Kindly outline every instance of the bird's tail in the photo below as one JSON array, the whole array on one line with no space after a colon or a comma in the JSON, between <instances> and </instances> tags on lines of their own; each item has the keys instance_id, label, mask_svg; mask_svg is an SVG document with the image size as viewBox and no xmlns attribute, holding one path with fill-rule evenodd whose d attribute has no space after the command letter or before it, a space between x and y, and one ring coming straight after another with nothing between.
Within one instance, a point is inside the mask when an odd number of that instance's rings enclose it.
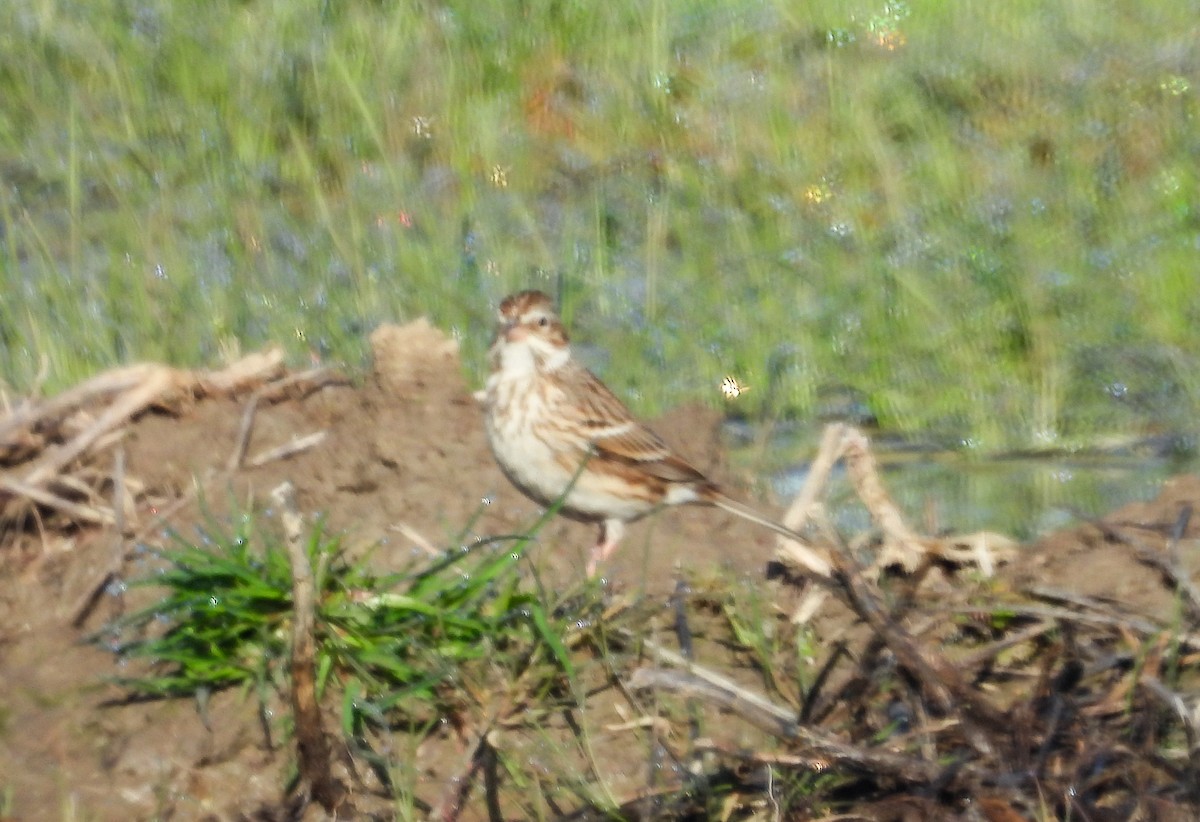
<instances>
[{"instance_id":1,"label":"bird's tail","mask_svg":"<svg viewBox=\"0 0 1200 822\"><path fill-rule=\"evenodd\" d=\"M796 532L758 512L754 509L718 492L710 497L708 501L720 508L770 530L786 538L803 543L808 542L803 536Z\"/></svg>"},{"instance_id":2,"label":"bird's tail","mask_svg":"<svg viewBox=\"0 0 1200 822\"><path fill-rule=\"evenodd\" d=\"M828 561L818 555L811 546L809 540L797 532L761 514L754 509L735 500L717 490L706 496L706 501L722 509L770 530L787 539L799 543L802 549L799 553L807 557L803 562L812 570L823 575L828 575L831 571Z\"/></svg>"}]
</instances>

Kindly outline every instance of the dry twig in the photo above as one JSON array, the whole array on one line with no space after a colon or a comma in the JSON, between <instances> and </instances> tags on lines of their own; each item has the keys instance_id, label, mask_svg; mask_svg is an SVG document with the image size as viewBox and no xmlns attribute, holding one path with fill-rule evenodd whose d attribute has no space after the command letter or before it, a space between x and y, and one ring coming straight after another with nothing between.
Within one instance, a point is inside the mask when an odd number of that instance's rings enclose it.
<instances>
[{"instance_id":1,"label":"dry twig","mask_svg":"<svg viewBox=\"0 0 1200 822\"><path fill-rule=\"evenodd\" d=\"M256 391L247 402L241 420L234 448L227 462L227 470L232 472L241 468L244 462L253 428L258 404L261 393Z\"/></svg>"},{"instance_id":2,"label":"dry twig","mask_svg":"<svg viewBox=\"0 0 1200 822\"><path fill-rule=\"evenodd\" d=\"M917 643L884 609L880 597L849 561L843 560L839 562L838 573L845 599L858 616L864 620L895 655L897 659L921 684L926 693L941 713L950 713L960 704L965 710L958 711L968 727L982 725L993 731L1003 731L1008 729L1008 719L962 679L957 668L935 649ZM991 746L984 735L973 734L972 742L981 753L991 753Z\"/></svg>"},{"instance_id":3,"label":"dry twig","mask_svg":"<svg viewBox=\"0 0 1200 822\"><path fill-rule=\"evenodd\" d=\"M328 437L328 432L323 430L300 437L295 438L288 442L270 449L258 454L246 461L246 468L257 468L270 462L289 458L299 453L319 446Z\"/></svg>"},{"instance_id":4,"label":"dry twig","mask_svg":"<svg viewBox=\"0 0 1200 822\"><path fill-rule=\"evenodd\" d=\"M292 678L292 702L300 777L305 789L328 813L342 805L345 799L345 787L331 774L331 746L324 731L320 709L316 696L314 619L315 615L315 594L312 568L304 545L301 516L296 508L294 487L287 481L272 490L271 496L280 510L293 579Z\"/></svg>"},{"instance_id":5,"label":"dry twig","mask_svg":"<svg viewBox=\"0 0 1200 822\"><path fill-rule=\"evenodd\" d=\"M126 556L125 529L126 490L125 471L125 452L123 448L117 450L112 477L113 509L114 514L113 531L109 562L100 579L86 594L74 610L71 625L77 629L82 626L100 599L101 595L115 582L119 580Z\"/></svg>"},{"instance_id":6,"label":"dry twig","mask_svg":"<svg viewBox=\"0 0 1200 822\"><path fill-rule=\"evenodd\" d=\"M113 525L118 515L102 504L81 502L73 497L95 498L95 491L81 478L89 470L84 461L120 441L126 423L153 408L170 408L192 398L235 394L256 388L228 468L232 471L244 461L255 406L261 398L276 399L303 395L346 380L324 367L283 377L282 351L274 348L244 357L220 370L190 372L156 364L138 364L105 372L44 402L24 402L0 421L0 456L15 467L35 457L36 462L23 468L23 477L0 474L0 517L17 518L32 505L52 509L79 523ZM315 446L324 438L319 432L258 455L256 465L283 458ZM95 404L104 406L93 420L84 411ZM133 510L134 499L121 497L126 509ZM136 482L130 481L127 488L137 488Z\"/></svg>"},{"instance_id":7,"label":"dry twig","mask_svg":"<svg viewBox=\"0 0 1200 822\"><path fill-rule=\"evenodd\" d=\"M837 765L918 784L933 782L941 776L945 769L942 765L880 750L863 748L834 739L791 720L785 723L763 713L734 694L688 673L640 667L629 679L628 686L634 690L668 691L711 703L722 709L735 713L761 729L781 738L804 745L806 749L806 759L816 758ZM975 768L958 762L961 772L975 773Z\"/></svg>"}]
</instances>

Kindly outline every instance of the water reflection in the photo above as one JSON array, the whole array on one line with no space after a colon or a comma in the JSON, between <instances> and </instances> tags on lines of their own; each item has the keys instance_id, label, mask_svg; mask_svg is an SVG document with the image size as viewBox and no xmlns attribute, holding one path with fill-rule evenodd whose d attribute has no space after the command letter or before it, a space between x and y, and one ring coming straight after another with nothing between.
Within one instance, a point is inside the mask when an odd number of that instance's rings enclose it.
<instances>
[{"instance_id":1,"label":"water reflection","mask_svg":"<svg viewBox=\"0 0 1200 822\"><path fill-rule=\"evenodd\" d=\"M1013 455L984 458L910 447L883 439L872 442L886 487L911 522L922 532L995 530L1025 541L1091 517L1104 515L1128 503L1155 498L1165 480L1177 474L1200 472L1200 461L1195 454L1147 453L1132 447L1119 454L1079 454ZM808 462L815 454L815 445L786 436L773 438L767 449L746 444L732 446L734 461L743 467L753 467L783 504L799 492L808 476ZM839 463L827 486L826 505L835 524L844 534L854 534L870 528L869 515L858 500L848 478Z\"/></svg>"}]
</instances>

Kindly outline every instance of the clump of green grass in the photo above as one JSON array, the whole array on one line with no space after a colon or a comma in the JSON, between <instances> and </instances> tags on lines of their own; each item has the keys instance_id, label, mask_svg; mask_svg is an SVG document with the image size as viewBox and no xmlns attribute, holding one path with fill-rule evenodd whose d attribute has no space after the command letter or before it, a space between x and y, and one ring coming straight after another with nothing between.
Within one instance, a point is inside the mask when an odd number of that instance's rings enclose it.
<instances>
[{"instance_id":1,"label":"clump of green grass","mask_svg":"<svg viewBox=\"0 0 1200 822\"><path fill-rule=\"evenodd\" d=\"M519 668L544 662L550 676L570 676L571 663L560 638L563 629L540 593L527 590L513 571L528 538L504 539L449 552L442 558L386 576L370 570L365 560L349 560L337 539L317 524L308 536L307 553L314 569L317 688L344 696L342 722L347 736L357 736L366 725L427 722L454 710L455 695L445 684L459 678L462 667L485 658L506 661ZM196 543L173 534L169 547L156 552L162 570L131 584L163 591L162 599L111 624L93 639L113 649L122 663L145 671L114 679L132 698L199 697L223 688L246 687L262 695L272 688L287 693L292 611L292 576L287 552L276 539L255 532L247 515L232 532L213 523Z\"/></svg>"}]
</instances>

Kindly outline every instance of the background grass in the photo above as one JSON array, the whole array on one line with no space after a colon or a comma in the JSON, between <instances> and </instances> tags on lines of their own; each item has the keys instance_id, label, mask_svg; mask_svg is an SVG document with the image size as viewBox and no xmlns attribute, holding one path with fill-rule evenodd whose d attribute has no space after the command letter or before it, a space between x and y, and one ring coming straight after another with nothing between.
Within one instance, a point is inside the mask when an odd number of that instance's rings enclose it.
<instances>
[{"instance_id":1,"label":"background grass","mask_svg":"<svg viewBox=\"0 0 1200 822\"><path fill-rule=\"evenodd\" d=\"M718 402L717 382L727 372L754 387L737 407L752 416L815 415L846 394L887 428L987 450L1089 443L1099 434L1191 429L1200 401L1196 366L1200 229L1197 20L1193 4L891 3L564 2L217 2L25 0L0 6L0 376L13 390L29 390L43 371L50 390L132 357L205 364L272 341L286 343L295 358L362 362L366 333L379 322L427 314L462 338L466 365L478 375L496 299L513 288L535 286L557 291L587 360L642 413L697 395Z\"/></svg>"}]
</instances>

